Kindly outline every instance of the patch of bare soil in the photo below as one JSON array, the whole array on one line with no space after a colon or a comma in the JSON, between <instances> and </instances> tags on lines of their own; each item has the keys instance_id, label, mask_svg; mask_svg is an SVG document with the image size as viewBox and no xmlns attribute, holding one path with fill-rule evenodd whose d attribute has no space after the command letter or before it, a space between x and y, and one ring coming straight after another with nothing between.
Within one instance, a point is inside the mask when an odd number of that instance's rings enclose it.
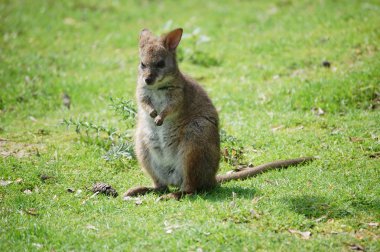
<instances>
[{"instance_id":1,"label":"patch of bare soil","mask_svg":"<svg viewBox=\"0 0 380 252\"><path fill-rule=\"evenodd\" d=\"M41 151L45 149L45 145L43 144L36 144L17 142L1 138L0 139L0 157L8 157L12 156L18 158L23 158L28 157L32 155L39 155Z\"/></svg>"}]
</instances>

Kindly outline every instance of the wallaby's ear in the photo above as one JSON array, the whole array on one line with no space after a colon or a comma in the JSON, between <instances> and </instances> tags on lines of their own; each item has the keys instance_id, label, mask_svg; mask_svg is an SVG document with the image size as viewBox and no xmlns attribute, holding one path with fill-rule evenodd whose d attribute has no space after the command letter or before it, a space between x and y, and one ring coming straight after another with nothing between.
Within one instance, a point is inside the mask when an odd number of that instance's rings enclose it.
<instances>
[{"instance_id":1,"label":"wallaby's ear","mask_svg":"<svg viewBox=\"0 0 380 252\"><path fill-rule=\"evenodd\" d=\"M143 38L148 36L152 34L151 33L147 28L144 28L140 33L140 40Z\"/></svg>"},{"instance_id":2,"label":"wallaby's ear","mask_svg":"<svg viewBox=\"0 0 380 252\"><path fill-rule=\"evenodd\" d=\"M164 38L164 43L166 48L171 51L174 51L177 47L180 41L182 36L183 30L182 28L178 28L168 33Z\"/></svg>"},{"instance_id":3,"label":"wallaby's ear","mask_svg":"<svg viewBox=\"0 0 380 252\"><path fill-rule=\"evenodd\" d=\"M147 29L145 28L140 32L139 41L140 46L142 46L145 42L147 38L151 35L151 32Z\"/></svg>"}]
</instances>

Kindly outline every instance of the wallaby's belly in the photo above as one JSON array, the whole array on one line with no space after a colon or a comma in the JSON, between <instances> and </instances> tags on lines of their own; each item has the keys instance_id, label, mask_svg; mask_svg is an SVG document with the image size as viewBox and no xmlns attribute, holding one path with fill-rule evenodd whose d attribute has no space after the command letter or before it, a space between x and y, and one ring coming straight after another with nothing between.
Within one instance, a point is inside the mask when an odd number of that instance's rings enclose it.
<instances>
[{"instance_id":1,"label":"wallaby's belly","mask_svg":"<svg viewBox=\"0 0 380 252\"><path fill-rule=\"evenodd\" d=\"M147 126L144 131L145 138L150 156L150 161L151 167L162 184L168 185L181 186L183 179L183 160L182 153L179 147L180 145L177 130L171 122L170 120L166 120L162 126L156 126L153 122L147 121ZM152 121L152 119L147 119Z\"/></svg>"}]
</instances>

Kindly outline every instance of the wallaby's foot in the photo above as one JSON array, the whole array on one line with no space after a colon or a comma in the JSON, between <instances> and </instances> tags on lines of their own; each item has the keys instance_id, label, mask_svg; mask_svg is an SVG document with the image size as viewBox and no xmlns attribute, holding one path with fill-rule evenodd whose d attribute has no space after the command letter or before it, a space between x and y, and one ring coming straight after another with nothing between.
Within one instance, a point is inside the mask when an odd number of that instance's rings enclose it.
<instances>
[{"instance_id":1,"label":"wallaby's foot","mask_svg":"<svg viewBox=\"0 0 380 252\"><path fill-rule=\"evenodd\" d=\"M174 199L175 200L179 200L186 195L193 195L193 193L179 192L175 192L167 194L166 194L159 197L159 200L170 200Z\"/></svg>"},{"instance_id":2,"label":"wallaby's foot","mask_svg":"<svg viewBox=\"0 0 380 252\"><path fill-rule=\"evenodd\" d=\"M161 126L163 124L163 120L161 116L159 115L155 117L154 121L157 126Z\"/></svg>"},{"instance_id":3,"label":"wallaby's foot","mask_svg":"<svg viewBox=\"0 0 380 252\"><path fill-rule=\"evenodd\" d=\"M153 192L163 193L167 191L168 189L169 188L165 186L154 188L156 187L145 187L142 186L138 187L130 188L125 194L124 192L124 197L128 196L132 197L140 195L144 195L148 193Z\"/></svg>"}]
</instances>

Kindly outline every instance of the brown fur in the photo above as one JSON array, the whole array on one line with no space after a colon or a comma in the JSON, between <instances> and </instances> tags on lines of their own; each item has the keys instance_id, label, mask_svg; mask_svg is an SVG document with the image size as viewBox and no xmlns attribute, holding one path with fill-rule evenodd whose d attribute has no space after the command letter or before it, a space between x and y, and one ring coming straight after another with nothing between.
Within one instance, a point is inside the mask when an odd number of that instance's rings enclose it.
<instances>
[{"instance_id":1,"label":"brown fur","mask_svg":"<svg viewBox=\"0 0 380 252\"><path fill-rule=\"evenodd\" d=\"M250 177L265 170L298 164L312 159L306 158L274 162L257 168L249 168L235 174L215 176L219 168L220 154L219 121L217 112L210 99L202 87L190 78L182 74L178 67L176 57L176 50L182 35L182 29L177 29L158 38L145 29L141 32L139 45L141 62L139 68L138 83L136 93L138 105L138 120L135 144L137 157L141 166L153 180L153 187L138 187L128 190L125 195L130 196L156 191L162 192L168 190L168 186L172 185L180 188L180 192L169 194L163 197L179 199L183 194L191 194L197 191L211 189L220 183L235 179L242 179Z\"/></svg>"}]
</instances>

